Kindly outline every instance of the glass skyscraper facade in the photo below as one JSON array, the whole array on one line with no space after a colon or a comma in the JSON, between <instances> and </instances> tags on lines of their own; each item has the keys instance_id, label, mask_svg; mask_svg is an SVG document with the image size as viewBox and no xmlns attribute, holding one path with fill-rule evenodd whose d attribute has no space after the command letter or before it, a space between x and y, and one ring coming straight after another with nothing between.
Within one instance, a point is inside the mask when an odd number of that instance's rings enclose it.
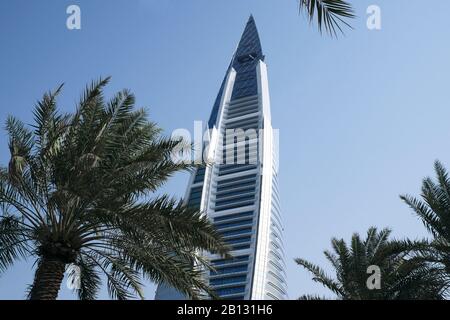
<instances>
[{"instance_id":1,"label":"glass skyscraper facade","mask_svg":"<svg viewBox=\"0 0 450 320\"><path fill-rule=\"evenodd\" d=\"M212 255L208 256L216 271L205 271L205 279L220 298L242 300L287 299L287 292L283 244L282 237L283 229L281 220L278 184L278 143L271 125L270 104L267 70L254 18L250 17L223 81L208 122L208 129L211 129L208 154L214 160L211 165L201 166L193 173L188 187L187 204L202 210L213 222L231 249L231 260ZM184 297L168 286L162 284L157 288L156 299L182 299ZM239 140L238 134L229 139L230 132L244 132L244 140Z\"/></svg>"}]
</instances>

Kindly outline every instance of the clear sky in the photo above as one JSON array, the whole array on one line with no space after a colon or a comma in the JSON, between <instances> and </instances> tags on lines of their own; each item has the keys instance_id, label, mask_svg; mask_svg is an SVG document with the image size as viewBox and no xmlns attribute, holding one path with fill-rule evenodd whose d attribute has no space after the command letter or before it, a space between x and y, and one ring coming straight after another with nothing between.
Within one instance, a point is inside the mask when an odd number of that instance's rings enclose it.
<instances>
[{"instance_id":1,"label":"clear sky","mask_svg":"<svg viewBox=\"0 0 450 320\"><path fill-rule=\"evenodd\" d=\"M437 158L450 167L449 89L450 79L450 53L448 15L450 4L449 0L439 0L428 6L417 0L353 0L358 18L353 23L355 30L337 40L321 36L298 13L295 0L82 0L1 0L0 5L0 122L4 123L8 114L13 114L28 123L32 122L32 107L44 92L65 81L66 85L59 102L63 110L72 111L86 83L97 77L109 75L113 77L107 94L126 87L136 93L138 105L148 107L151 117L169 134L178 127L193 130L194 120L207 120L226 69L250 13L255 17L269 69L273 125L281 131L280 185L284 220L290 298L295 298L304 293L328 294L325 290L311 281L311 276L293 262L294 257L304 257L329 269L321 252L329 247L332 236L349 238L353 232L365 233L369 226L392 227L396 237L422 237L426 235L422 225L399 199L398 195L404 193L418 194L422 177L433 174L432 164ZM18 263L0 278L0 298L23 298L26 287L32 280L32 259L25 263ZM382 31L369 31L366 27L366 9L371 3L381 6ZM72 4L80 5L82 15L82 30L66 29L66 8ZM187 174L179 174L163 190L182 197L187 184ZM0 163L6 166L8 159L7 141L3 132L0 136ZM146 287L146 297L153 300L154 284ZM63 286L60 298L73 298L72 293ZM105 289L100 297L107 298Z\"/></svg>"}]
</instances>

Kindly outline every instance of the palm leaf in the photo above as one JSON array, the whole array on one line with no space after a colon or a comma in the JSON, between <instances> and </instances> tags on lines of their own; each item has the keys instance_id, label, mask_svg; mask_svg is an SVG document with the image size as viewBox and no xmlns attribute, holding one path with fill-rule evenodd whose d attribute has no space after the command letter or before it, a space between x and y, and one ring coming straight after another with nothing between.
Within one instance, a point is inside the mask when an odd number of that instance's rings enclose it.
<instances>
[{"instance_id":1,"label":"palm leaf","mask_svg":"<svg viewBox=\"0 0 450 320\"><path fill-rule=\"evenodd\" d=\"M353 28L347 21L347 20L355 17L352 6L346 1L342 0L299 0L299 10L307 14L311 23L316 16L317 24L320 32L326 31L330 36L337 36L339 33L344 34L343 27Z\"/></svg>"},{"instance_id":2,"label":"palm leaf","mask_svg":"<svg viewBox=\"0 0 450 320\"><path fill-rule=\"evenodd\" d=\"M342 290L338 283L326 275L324 271L319 267L306 260L299 258L298 258L294 260L297 264L303 267L314 275L313 280L320 283L329 289L337 295L343 295L343 294Z\"/></svg>"}]
</instances>

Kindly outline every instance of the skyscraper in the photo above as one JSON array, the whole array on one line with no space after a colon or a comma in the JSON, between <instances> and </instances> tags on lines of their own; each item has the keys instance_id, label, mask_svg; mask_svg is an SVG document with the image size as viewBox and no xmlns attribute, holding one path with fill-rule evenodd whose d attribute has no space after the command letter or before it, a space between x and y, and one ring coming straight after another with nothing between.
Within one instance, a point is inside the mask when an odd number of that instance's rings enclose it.
<instances>
[{"instance_id":1,"label":"skyscraper","mask_svg":"<svg viewBox=\"0 0 450 320\"><path fill-rule=\"evenodd\" d=\"M208 256L217 271L206 271L205 277L209 284L221 298L228 299L260 300L265 299L286 299L287 293L282 234L283 230L280 213L280 207L277 177L278 171L278 153L277 138L271 125L270 103L267 70L255 21L250 17L222 84L208 122L208 128L211 129L208 154L214 160L212 164L199 167L192 175L188 188L187 197L188 205L197 207L208 215L231 248L232 259L225 259L212 255ZM159 285L155 299L183 299L181 295L168 286Z\"/></svg>"}]
</instances>

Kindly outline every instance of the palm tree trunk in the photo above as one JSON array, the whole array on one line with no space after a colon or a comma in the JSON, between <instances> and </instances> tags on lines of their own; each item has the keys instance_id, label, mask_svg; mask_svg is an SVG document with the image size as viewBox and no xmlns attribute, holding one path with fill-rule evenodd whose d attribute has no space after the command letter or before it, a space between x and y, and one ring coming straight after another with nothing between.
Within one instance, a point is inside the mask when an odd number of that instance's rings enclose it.
<instances>
[{"instance_id":1,"label":"palm tree trunk","mask_svg":"<svg viewBox=\"0 0 450 320\"><path fill-rule=\"evenodd\" d=\"M65 263L59 259L51 258L45 258L44 256L39 264L35 274L35 278L29 295L30 300L56 300L62 281L64 277L65 267Z\"/></svg>"}]
</instances>

